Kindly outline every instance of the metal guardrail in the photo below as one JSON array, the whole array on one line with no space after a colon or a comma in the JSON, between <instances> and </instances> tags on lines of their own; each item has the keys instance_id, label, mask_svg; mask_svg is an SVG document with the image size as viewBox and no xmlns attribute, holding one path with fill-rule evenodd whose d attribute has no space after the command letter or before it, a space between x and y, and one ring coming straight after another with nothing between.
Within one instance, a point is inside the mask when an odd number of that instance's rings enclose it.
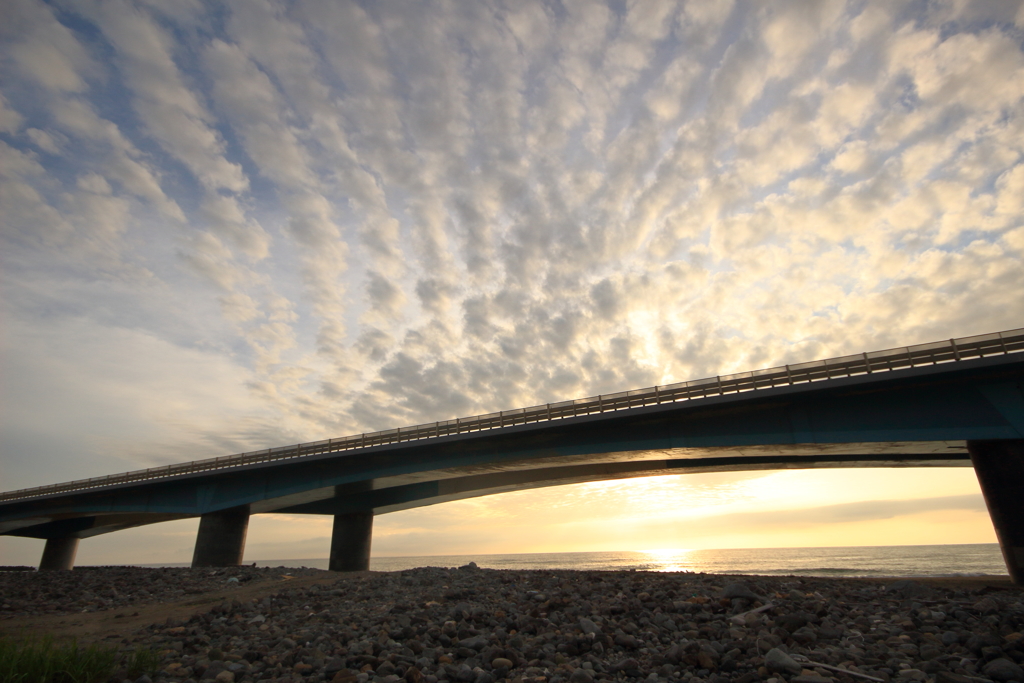
<instances>
[{"instance_id":1,"label":"metal guardrail","mask_svg":"<svg viewBox=\"0 0 1024 683\"><path fill-rule=\"evenodd\" d=\"M0 493L0 502L9 501L208 471L397 443L621 410L644 406L702 399L708 397L923 366L950 363L989 356L1024 352L1024 328L1013 330L796 364L566 401L313 442L134 471L125 473Z\"/></svg>"}]
</instances>

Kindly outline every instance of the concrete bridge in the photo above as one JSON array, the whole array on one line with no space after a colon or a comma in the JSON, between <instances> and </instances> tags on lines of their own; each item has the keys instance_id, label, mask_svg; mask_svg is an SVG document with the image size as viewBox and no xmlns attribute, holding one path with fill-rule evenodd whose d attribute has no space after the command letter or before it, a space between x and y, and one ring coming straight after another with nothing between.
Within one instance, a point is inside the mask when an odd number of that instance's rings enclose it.
<instances>
[{"instance_id":1,"label":"concrete bridge","mask_svg":"<svg viewBox=\"0 0 1024 683\"><path fill-rule=\"evenodd\" d=\"M333 515L334 523L329 565L332 570L368 569L373 515L476 496L561 484L654 475L784 468L974 466L1012 579L1024 583L1024 329L736 374L180 464L0 494L0 534L47 539L39 569L71 569L80 539L164 520L201 517L192 566L229 566L241 563L249 515L270 512Z\"/></svg>"}]
</instances>

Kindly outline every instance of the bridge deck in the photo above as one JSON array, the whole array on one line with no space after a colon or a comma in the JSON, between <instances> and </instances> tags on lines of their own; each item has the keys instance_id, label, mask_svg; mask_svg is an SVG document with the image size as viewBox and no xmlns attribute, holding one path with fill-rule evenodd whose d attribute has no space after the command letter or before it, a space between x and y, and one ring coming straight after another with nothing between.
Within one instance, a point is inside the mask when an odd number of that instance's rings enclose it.
<instances>
[{"instance_id":1,"label":"bridge deck","mask_svg":"<svg viewBox=\"0 0 1024 683\"><path fill-rule=\"evenodd\" d=\"M0 493L0 503L199 473L373 447L602 413L703 399L711 397L892 371L1024 352L1024 328L827 359L614 393L399 428L219 457Z\"/></svg>"}]
</instances>

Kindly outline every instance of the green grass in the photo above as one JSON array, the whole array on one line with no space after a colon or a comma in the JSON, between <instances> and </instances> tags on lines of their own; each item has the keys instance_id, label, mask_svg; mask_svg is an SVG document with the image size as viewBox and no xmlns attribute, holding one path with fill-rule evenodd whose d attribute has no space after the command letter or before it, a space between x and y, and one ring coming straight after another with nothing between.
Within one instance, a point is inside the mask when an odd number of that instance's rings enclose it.
<instances>
[{"instance_id":1,"label":"green grass","mask_svg":"<svg viewBox=\"0 0 1024 683\"><path fill-rule=\"evenodd\" d=\"M151 649L137 649L120 655L114 647L98 645L79 647L76 642L57 642L52 636L32 637L25 636L16 638L0 637L0 683L105 683L118 668L124 670L132 681L143 673L152 674L160 667L160 655Z\"/></svg>"}]
</instances>

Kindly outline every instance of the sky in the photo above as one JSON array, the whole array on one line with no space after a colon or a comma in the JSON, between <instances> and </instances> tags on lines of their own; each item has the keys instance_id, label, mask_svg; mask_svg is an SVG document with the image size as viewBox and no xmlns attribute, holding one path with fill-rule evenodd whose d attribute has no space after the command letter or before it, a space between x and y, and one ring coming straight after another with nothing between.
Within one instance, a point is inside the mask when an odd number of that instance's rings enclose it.
<instances>
[{"instance_id":1,"label":"sky","mask_svg":"<svg viewBox=\"0 0 1024 683\"><path fill-rule=\"evenodd\" d=\"M13 489L759 368L1024 326L1024 10L1019 2L729 2L333 1L5 0L0 36L0 490ZM380 555L985 542L995 539L971 468L934 470L793 471L672 476L518 492L378 516L373 551ZM84 540L79 563L189 561L197 523L192 519ZM246 560L326 556L330 519L275 515L252 518ZM42 541L2 537L3 563L36 563Z\"/></svg>"}]
</instances>

